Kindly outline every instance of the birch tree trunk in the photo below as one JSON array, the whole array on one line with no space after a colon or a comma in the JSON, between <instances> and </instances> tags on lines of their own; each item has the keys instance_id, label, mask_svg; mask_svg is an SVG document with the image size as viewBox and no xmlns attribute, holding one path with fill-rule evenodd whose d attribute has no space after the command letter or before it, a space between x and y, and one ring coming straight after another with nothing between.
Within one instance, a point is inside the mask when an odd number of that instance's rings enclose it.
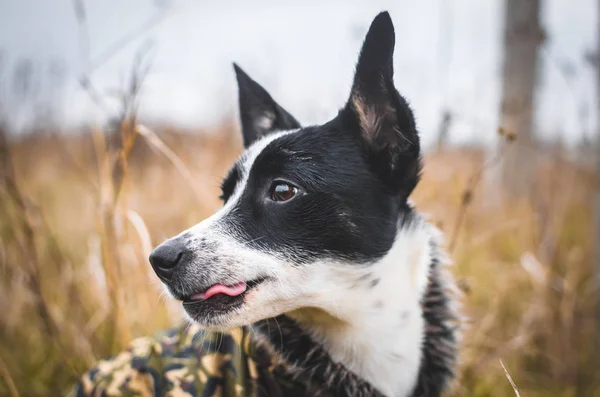
<instances>
[{"instance_id":1,"label":"birch tree trunk","mask_svg":"<svg viewBox=\"0 0 600 397\"><path fill-rule=\"evenodd\" d=\"M540 0L505 0L505 13L503 42L504 48L503 73L503 84L500 115L500 124L505 133L516 136L516 141L512 142L505 147L502 164L500 168L502 186L509 197L522 197L528 193L535 165L534 153L532 146L534 142L533 123L535 91L538 67L538 49L544 38L544 34L540 24Z\"/></svg>"},{"instance_id":2,"label":"birch tree trunk","mask_svg":"<svg viewBox=\"0 0 600 397\"><path fill-rule=\"evenodd\" d=\"M597 346L597 352L600 353L600 120L597 123L597 131L595 143L596 145L596 157L595 194L594 204L595 216L595 253L595 257L596 292L597 305L596 320L597 332L596 336ZM597 29L597 33L596 54L595 59L597 94L596 92L597 107L596 111L600 113L600 1L599 1L597 10L599 21Z\"/></svg>"}]
</instances>

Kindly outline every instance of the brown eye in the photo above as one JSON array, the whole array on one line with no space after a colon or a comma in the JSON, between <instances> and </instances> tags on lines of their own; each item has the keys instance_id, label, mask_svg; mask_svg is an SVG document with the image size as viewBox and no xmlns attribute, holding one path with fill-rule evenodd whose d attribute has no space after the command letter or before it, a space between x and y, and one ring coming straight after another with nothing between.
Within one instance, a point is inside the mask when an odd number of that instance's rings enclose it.
<instances>
[{"instance_id":1,"label":"brown eye","mask_svg":"<svg viewBox=\"0 0 600 397\"><path fill-rule=\"evenodd\" d=\"M283 202L287 201L291 199L295 196L297 192L297 188L287 183L282 182L278 182L273 185L271 195L271 200L278 202Z\"/></svg>"}]
</instances>

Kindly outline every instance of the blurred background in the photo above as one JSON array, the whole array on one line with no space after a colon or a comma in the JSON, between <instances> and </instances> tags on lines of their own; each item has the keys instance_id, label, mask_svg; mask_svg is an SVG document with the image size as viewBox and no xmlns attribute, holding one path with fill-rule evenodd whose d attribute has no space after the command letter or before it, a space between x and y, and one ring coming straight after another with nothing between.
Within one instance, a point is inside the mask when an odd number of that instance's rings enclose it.
<instances>
[{"instance_id":1,"label":"blurred background","mask_svg":"<svg viewBox=\"0 0 600 397\"><path fill-rule=\"evenodd\" d=\"M423 180L413 196L416 203L445 233L469 321L461 347L461 367L453 396L515 396L507 372L523 396L600 396L600 305L597 298L600 284L600 3L596 0L265 1L115 0L0 0L0 396L41 396L65 394L76 379L97 360L120 351L136 336L148 335L182 321L179 306L164 295L146 260L154 245L203 219L218 208L219 181L242 150L232 61L237 62L303 124L322 123L332 118L347 99L359 48L372 18L381 10L389 10L396 27L395 82L415 110L426 151Z\"/></svg>"}]
</instances>

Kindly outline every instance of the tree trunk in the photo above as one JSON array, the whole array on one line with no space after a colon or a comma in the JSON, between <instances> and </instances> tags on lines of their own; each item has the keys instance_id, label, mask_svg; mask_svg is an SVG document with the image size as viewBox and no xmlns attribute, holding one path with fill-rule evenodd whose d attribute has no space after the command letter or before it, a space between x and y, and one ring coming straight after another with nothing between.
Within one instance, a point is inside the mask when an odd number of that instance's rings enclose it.
<instances>
[{"instance_id":1,"label":"tree trunk","mask_svg":"<svg viewBox=\"0 0 600 397\"><path fill-rule=\"evenodd\" d=\"M535 165L532 145L534 144L533 129L534 97L538 67L538 49L543 40L544 34L539 21L541 0L505 0L503 85L500 114L500 124L504 132L517 140L506 145L501 168L501 182L506 193L512 197L525 196L529 191Z\"/></svg>"},{"instance_id":2,"label":"tree trunk","mask_svg":"<svg viewBox=\"0 0 600 397\"><path fill-rule=\"evenodd\" d=\"M597 353L600 357L600 126L599 129L596 141L596 162L595 189L596 191L594 200L595 220L595 254L594 258L596 282L596 333ZM598 83L598 110L600 113L600 66L598 66L598 73L597 77Z\"/></svg>"},{"instance_id":3,"label":"tree trunk","mask_svg":"<svg viewBox=\"0 0 600 397\"><path fill-rule=\"evenodd\" d=\"M596 192L594 200L595 220L595 261L596 288L597 310L596 316L597 322L596 338L597 346L597 352L600 353L600 120L597 124L597 134L595 142L596 146L596 164L595 187ZM597 111L600 115L600 22L597 29L597 37L595 63L596 71L597 99ZM600 19L600 1L599 1L597 11Z\"/></svg>"},{"instance_id":4,"label":"tree trunk","mask_svg":"<svg viewBox=\"0 0 600 397\"><path fill-rule=\"evenodd\" d=\"M449 130L451 126L452 120L452 115L449 110L445 110L443 114L443 118L440 124L437 139L436 149L439 154L442 151L446 148L449 135Z\"/></svg>"}]
</instances>

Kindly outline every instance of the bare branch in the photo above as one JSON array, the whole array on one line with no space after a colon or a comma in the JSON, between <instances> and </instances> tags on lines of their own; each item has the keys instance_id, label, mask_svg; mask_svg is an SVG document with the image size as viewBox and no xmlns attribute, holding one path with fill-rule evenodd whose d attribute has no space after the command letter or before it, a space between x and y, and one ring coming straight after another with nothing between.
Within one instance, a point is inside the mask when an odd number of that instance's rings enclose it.
<instances>
[{"instance_id":1,"label":"bare branch","mask_svg":"<svg viewBox=\"0 0 600 397\"><path fill-rule=\"evenodd\" d=\"M501 359L499 359L499 361L504 371L506 376L510 383L517 397L520 397L520 394L517 388L517 387L508 371L503 363Z\"/></svg>"}]
</instances>

